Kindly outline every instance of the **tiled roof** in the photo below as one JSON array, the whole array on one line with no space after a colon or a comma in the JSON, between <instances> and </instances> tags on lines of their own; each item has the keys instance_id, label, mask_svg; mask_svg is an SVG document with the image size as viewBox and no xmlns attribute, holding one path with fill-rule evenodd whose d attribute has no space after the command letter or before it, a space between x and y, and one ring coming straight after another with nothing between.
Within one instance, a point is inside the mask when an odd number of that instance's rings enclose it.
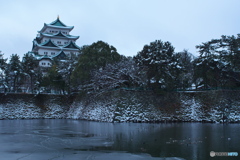
<instances>
[{"instance_id":1,"label":"tiled roof","mask_svg":"<svg viewBox=\"0 0 240 160\"><path fill-rule=\"evenodd\" d=\"M78 37L80 36L75 36L62 34L62 32L59 32L55 34L41 33L39 33L43 36L50 37L56 37L61 38L59 37L63 38L76 39L80 38Z\"/></svg>"},{"instance_id":2,"label":"tiled roof","mask_svg":"<svg viewBox=\"0 0 240 160\"><path fill-rule=\"evenodd\" d=\"M54 44L51 40L50 38L49 40L45 42L42 44L39 45L43 46L54 47L58 47L58 46Z\"/></svg>"},{"instance_id":3,"label":"tiled roof","mask_svg":"<svg viewBox=\"0 0 240 160\"><path fill-rule=\"evenodd\" d=\"M49 24L52 25L64 27L67 27L64 23L60 21L59 17L54 21Z\"/></svg>"},{"instance_id":4,"label":"tiled roof","mask_svg":"<svg viewBox=\"0 0 240 160\"><path fill-rule=\"evenodd\" d=\"M75 44L75 43L71 41L70 43L63 47L64 48L68 48L79 49L80 47Z\"/></svg>"}]
</instances>

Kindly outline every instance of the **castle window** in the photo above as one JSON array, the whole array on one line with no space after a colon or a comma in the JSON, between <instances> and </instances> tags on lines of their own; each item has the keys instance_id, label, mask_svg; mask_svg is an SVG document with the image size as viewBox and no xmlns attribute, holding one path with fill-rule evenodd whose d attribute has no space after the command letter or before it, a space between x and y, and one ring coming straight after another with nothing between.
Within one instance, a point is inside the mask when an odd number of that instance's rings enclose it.
<instances>
[{"instance_id":1,"label":"castle window","mask_svg":"<svg viewBox=\"0 0 240 160\"><path fill-rule=\"evenodd\" d=\"M51 52L51 55L55 55L55 52Z\"/></svg>"},{"instance_id":2,"label":"castle window","mask_svg":"<svg viewBox=\"0 0 240 160\"><path fill-rule=\"evenodd\" d=\"M57 41L57 44L61 44L61 41Z\"/></svg>"},{"instance_id":3,"label":"castle window","mask_svg":"<svg viewBox=\"0 0 240 160\"><path fill-rule=\"evenodd\" d=\"M48 55L48 52L44 52L45 55Z\"/></svg>"}]
</instances>

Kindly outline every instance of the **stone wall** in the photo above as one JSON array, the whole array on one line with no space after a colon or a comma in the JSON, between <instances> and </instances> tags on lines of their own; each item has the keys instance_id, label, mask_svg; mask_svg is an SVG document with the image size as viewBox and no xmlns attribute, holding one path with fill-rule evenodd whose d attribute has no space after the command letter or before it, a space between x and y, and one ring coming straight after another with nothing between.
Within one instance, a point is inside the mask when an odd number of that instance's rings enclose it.
<instances>
[{"instance_id":1,"label":"stone wall","mask_svg":"<svg viewBox=\"0 0 240 160\"><path fill-rule=\"evenodd\" d=\"M240 91L218 91L196 92L171 92L159 94L154 94L153 92L145 91L138 92L136 91L131 91L119 90L109 92L90 94L79 96L48 95L11 94L0 94L0 119L21 119L44 118L61 118L78 119L99 121L108 122L240 122Z\"/></svg>"},{"instance_id":2,"label":"stone wall","mask_svg":"<svg viewBox=\"0 0 240 160\"><path fill-rule=\"evenodd\" d=\"M43 95L23 94L0 94L0 119L29 119L50 118L65 118L69 107L70 101L68 97L57 95Z\"/></svg>"}]
</instances>

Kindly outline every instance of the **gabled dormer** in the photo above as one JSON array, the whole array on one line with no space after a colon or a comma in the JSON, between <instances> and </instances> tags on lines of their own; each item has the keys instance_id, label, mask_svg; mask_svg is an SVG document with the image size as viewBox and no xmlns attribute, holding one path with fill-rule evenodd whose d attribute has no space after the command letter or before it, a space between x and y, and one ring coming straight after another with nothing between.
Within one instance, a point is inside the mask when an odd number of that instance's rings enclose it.
<instances>
[{"instance_id":1,"label":"gabled dormer","mask_svg":"<svg viewBox=\"0 0 240 160\"><path fill-rule=\"evenodd\" d=\"M52 58L62 59L66 59L67 57L67 56L64 51L61 50L57 55Z\"/></svg>"},{"instance_id":2,"label":"gabled dormer","mask_svg":"<svg viewBox=\"0 0 240 160\"><path fill-rule=\"evenodd\" d=\"M60 21L59 16L58 16L56 20L50 23L50 25L59 26L63 27L67 27L64 23Z\"/></svg>"},{"instance_id":3,"label":"gabled dormer","mask_svg":"<svg viewBox=\"0 0 240 160\"><path fill-rule=\"evenodd\" d=\"M60 21L59 16L57 19L49 24L44 23L44 24L43 28L38 32L41 33L45 33L47 29L64 30L69 33L74 27L75 26L68 26L64 24L64 23Z\"/></svg>"},{"instance_id":4,"label":"gabled dormer","mask_svg":"<svg viewBox=\"0 0 240 160\"><path fill-rule=\"evenodd\" d=\"M39 45L42 45L40 46L53 47L59 47L53 43L51 39L49 39L49 40Z\"/></svg>"},{"instance_id":5,"label":"gabled dormer","mask_svg":"<svg viewBox=\"0 0 240 160\"><path fill-rule=\"evenodd\" d=\"M71 42L63 47L64 48L77 49L81 48L80 47L76 45L73 41L69 41Z\"/></svg>"}]
</instances>

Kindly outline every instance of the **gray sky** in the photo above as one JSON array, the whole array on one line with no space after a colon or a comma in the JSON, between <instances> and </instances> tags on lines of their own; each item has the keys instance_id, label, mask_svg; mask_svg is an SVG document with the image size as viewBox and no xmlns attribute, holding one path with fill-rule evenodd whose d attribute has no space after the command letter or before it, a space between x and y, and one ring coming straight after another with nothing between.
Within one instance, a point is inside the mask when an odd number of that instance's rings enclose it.
<instances>
[{"instance_id":1,"label":"gray sky","mask_svg":"<svg viewBox=\"0 0 240 160\"><path fill-rule=\"evenodd\" d=\"M67 25L76 27L72 30L71 34L81 36L76 44L80 46L89 45L100 40L116 47L119 53L128 56L135 56L137 52L141 51L144 45L156 40L169 41L175 48L176 52L186 49L195 55L198 55L195 46L215 38L219 38L223 35L238 35L240 27L240 0L50 0L41 0L37 1L33 0L1 0L0 11L0 49L8 59L12 53L16 53L21 56L31 50L32 46L32 41L36 36L37 32L42 28L44 23L50 23L56 19L59 14L60 20Z\"/></svg>"}]
</instances>

